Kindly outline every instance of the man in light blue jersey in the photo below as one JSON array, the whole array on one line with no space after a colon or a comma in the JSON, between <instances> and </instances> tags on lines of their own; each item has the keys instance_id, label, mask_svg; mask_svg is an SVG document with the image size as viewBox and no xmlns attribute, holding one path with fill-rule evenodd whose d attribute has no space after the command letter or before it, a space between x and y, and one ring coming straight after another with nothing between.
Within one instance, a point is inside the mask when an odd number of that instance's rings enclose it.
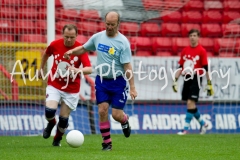
<instances>
[{"instance_id":1,"label":"man in light blue jersey","mask_svg":"<svg viewBox=\"0 0 240 160\"><path fill-rule=\"evenodd\" d=\"M130 95L133 100L137 97L137 93L135 89L134 81L131 63L131 51L129 42L126 37L119 32L118 29L120 21L120 15L116 12L112 11L105 14L105 20L106 30L97 33L92 36L83 46L77 47L73 49L66 52L64 56L68 59L70 55L79 55L84 53L88 51L97 51L97 76L95 81L96 97L97 102L98 106L99 118L99 125L103 140L102 146L102 150L107 151L112 150L112 141L110 135L110 123L108 117L108 112L110 103L112 107L112 117L117 121L121 123L123 131L125 137L129 137L131 133L131 128L128 121L128 117L123 111L123 109L127 100L128 85L127 80L128 80L130 87Z\"/></svg>"}]
</instances>

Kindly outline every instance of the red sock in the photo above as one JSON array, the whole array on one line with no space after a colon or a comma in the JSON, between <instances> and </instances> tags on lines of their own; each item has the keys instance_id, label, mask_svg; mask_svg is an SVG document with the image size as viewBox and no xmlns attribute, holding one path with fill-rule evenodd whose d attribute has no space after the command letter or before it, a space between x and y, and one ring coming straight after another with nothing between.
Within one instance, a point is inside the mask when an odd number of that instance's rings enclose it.
<instances>
[{"instance_id":1,"label":"red sock","mask_svg":"<svg viewBox=\"0 0 240 160\"><path fill-rule=\"evenodd\" d=\"M54 140L58 139L62 139L62 137L64 134L65 133L60 131L58 125L57 128L56 135L54 136Z\"/></svg>"},{"instance_id":2,"label":"red sock","mask_svg":"<svg viewBox=\"0 0 240 160\"><path fill-rule=\"evenodd\" d=\"M47 121L50 123L51 123L55 125L56 124L56 120L55 117L52 119Z\"/></svg>"}]
</instances>

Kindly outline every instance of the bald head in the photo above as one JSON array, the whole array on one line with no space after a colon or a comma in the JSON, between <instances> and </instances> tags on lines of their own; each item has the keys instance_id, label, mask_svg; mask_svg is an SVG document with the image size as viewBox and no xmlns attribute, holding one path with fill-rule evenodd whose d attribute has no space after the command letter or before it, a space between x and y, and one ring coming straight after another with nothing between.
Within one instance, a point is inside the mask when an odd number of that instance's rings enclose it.
<instances>
[{"instance_id":1,"label":"bald head","mask_svg":"<svg viewBox=\"0 0 240 160\"><path fill-rule=\"evenodd\" d=\"M118 24L120 21L120 16L117 12L113 11L109 11L111 12L106 13L105 17L105 21L108 19L112 20L116 20L117 19Z\"/></svg>"},{"instance_id":2,"label":"bald head","mask_svg":"<svg viewBox=\"0 0 240 160\"><path fill-rule=\"evenodd\" d=\"M105 20L106 30L107 36L112 37L114 37L118 35L118 29L120 18L119 14L118 13L114 11L112 11L108 12L105 16Z\"/></svg>"}]
</instances>

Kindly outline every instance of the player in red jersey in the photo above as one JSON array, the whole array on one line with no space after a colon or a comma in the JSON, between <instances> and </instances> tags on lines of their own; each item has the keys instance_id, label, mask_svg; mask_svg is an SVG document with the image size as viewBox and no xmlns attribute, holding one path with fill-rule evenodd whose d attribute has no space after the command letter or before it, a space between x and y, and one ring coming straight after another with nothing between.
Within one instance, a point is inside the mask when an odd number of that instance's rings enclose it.
<instances>
[{"instance_id":1,"label":"player in red jersey","mask_svg":"<svg viewBox=\"0 0 240 160\"><path fill-rule=\"evenodd\" d=\"M176 93L178 89L177 85L177 81L180 75L182 74L185 76L184 81L182 93L182 99L183 101L187 101L187 109L184 128L182 131L178 132L179 135L185 135L189 129L190 123L193 117L197 119L200 124L201 128L200 129L200 134L205 134L208 126L201 117L199 112L196 106L196 102L198 102L200 87L201 81L202 83L202 78L203 74L206 74L207 81L208 87L207 85L208 96L212 96L214 94L210 78L208 72L208 63L206 50L199 44L198 45L198 41L200 34L199 30L193 29L189 31L189 34L190 46L187 47L183 49L179 62L180 68L183 68L177 71L175 76L175 80L173 84L173 89Z\"/></svg>"},{"instance_id":2,"label":"player in red jersey","mask_svg":"<svg viewBox=\"0 0 240 160\"><path fill-rule=\"evenodd\" d=\"M52 130L56 123L55 114L59 103L59 101L61 105L59 117L59 121L57 125L57 130L52 145L55 146L61 146L60 142L64 133L68 126L68 118L72 110L76 110L77 105L79 100L80 82L81 73L84 74L92 74L92 69L89 58L87 53L77 56L71 56L69 60L65 59L63 56L65 52L76 47L82 45L76 41L77 35L77 26L70 24L68 24L63 27L63 38L58 40L53 41L47 48L42 58L41 67L42 71L49 57L52 56L54 57L53 64L50 73L55 76L48 76L48 85L46 89L46 100L45 115L46 119L49 123L43 132L43 136L45 139L50 137ZM79 68L82 63L83 68ZM73 72L75 74L70 74Z\"/></svg>"}]
</instances>

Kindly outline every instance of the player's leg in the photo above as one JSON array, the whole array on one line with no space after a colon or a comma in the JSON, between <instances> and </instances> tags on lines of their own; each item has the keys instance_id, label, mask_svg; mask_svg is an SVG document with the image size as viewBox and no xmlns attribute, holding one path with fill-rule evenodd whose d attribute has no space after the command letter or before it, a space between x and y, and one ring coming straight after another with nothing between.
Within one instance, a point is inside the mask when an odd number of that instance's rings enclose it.
<instances>
[{"instance_id":1,"label":"player's leg","mask_svg":"<svg viewBox=\"0 0 240 160\"><path fill-rule=\"evenodd\" d=\"M207 130L208 125L202 118L198 109L197 107L194 114L194 116L198 121L200 125L200 134L205 134Z\"/></svg>"},{"instance_id":2,"label":"player's leg","mask_svg":"<svg viewBox=\"0 0 240 160\"><path fill-rule=\"evenodd\" d=\"M57 125L56 136L55 134L54 139L52 145L55 146L61 146L60 142L62 139L62 137L67 129L68 125L69 116L72 110L76 110L77 105L78 103L79 97L79 93L73 93L73 94L60 91L61 93L62 100L60 109L59 120Z\"/></svg>"},{"instance_id":3,"label":"player's leg","mask_svg":"<svg viewBox=\"0 0 240 160\"><path fill-rule=\"evenodd\" d=\"M124 113L123 109L126 103L127 99L128 86L127 83L123 77L118 77L114 83L117 83L114 85L115 87L112 91L112 115L113 119L121 123L122 129L125 137L129 137L131 133L131 127L128 120L128 116Z\"/></svg>"},{"instance_id":4,"label":"player's leg","mask_svg":"<svg viewBox=\"0 0 240 160\"><path fill-rule=\"evenodd\" d=\"M101 81L99 76L97 76L95 80L96 99L98 106L99 122L99 126L103 141L102 146L102 150L105 151L110 151L112 148L112 142L110 132L110 123L108 117L108 111L110 100L110 95L107 93L106 88L108 88L107 83L104 79L101 83ZM107 81L109 81L108 79Z\"/></svg>"},{"instance_id":5,"label":"player's leg","mask_svg":"<svg viewBox=\"0 0 240 160\"><path fill-rule=\"evenodd\" d=\"M195 109L193 111L194 116L198 121L201 127L200 128L200 134L205 134L208 126L202 118L199 111L197 107L195 107ZM199 93L200 89L197 82L197 76L195 76L194 79L192 87L192 90L191 88L193 97L192 99L194 99L196 103L197 102L198 102ZM201 76L200 83L202 82L202 78Z\"/></svg>"},{"instance_id":6,"label":"player's leg","mask_svg":"<svg viewBox=\"0 0 240 160\"><path fill-rule=\"evenodd\" d=\"M45 115L46 119L48 122L47 126L44 130L43 132L43 136L45 139L50 137L52 129L53 129L56 123L55 115L58 105L58 104L60 100L60 94L57 89L51 86L47 86L46 91L46 100Z\"/></svg>"},{"instance_id":7,"label":"player's leg","mask_svg":"<svg viewBox=\"0 0 240 160\"><path fill-rule=\"evenodd\" d=\"M109 104L108 102L103 102L99 104L98 105L99 121L99 126L103 141L102 146L102 150L105 151L110 151L112 148L112 143L110 131L110 123L108 118L108 114Z\"/></svg>"},{"instance_id":8,"label":"player's leg","mask_svg":"<svg viewBox=\"0 0 240 160\"><path fill-rule=\"evenodd\" d=\"M184 127L182 131L178 132L179 135L183 135L187 134L187 133L189 129L190 123L193 117L192 109L195 107L195 101L194 101L190 99L189 100L189 96L191 93L191 88L192 80L187 80L189 81L184 81L182 93L182 100L187 102L187 108L185 120Z\"/></svg>"}]
</instances>

